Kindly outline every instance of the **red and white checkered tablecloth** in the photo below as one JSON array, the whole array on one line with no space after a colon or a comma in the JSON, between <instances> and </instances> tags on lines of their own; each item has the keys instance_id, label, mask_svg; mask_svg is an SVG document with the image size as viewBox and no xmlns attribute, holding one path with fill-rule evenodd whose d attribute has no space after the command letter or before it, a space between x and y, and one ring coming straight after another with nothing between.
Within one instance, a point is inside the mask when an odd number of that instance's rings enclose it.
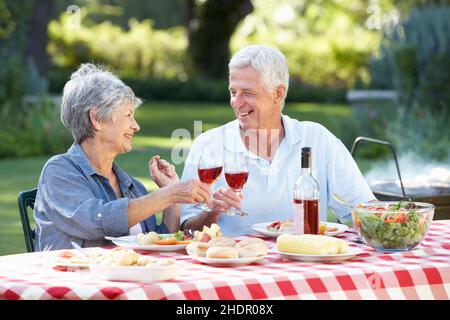
<instances>
[{"instance_id":1,"label":"red and white checkered tablecloth","mask_svg":"<svg viewBox=\"0 0 450 320\"><path fill-rule=\"evenodd\" d=\"M149 253L156 256L173 257L182 264L178 277L174 280L151 283L100 281L92 278L88 270L80 269L73 272L56 271L53 267L58 251L12 255L0 257L0 299L187 299L191 300L202 299L222 300L285 299L360 299L368 300L377 299L431 299L448 300L450 296L450 220L434 221L425 240L418 248L408 252L398 253L379 253L364 245L356 245L366 252L346 262L313 263L285 261L273 249L263 263L237 267L216 267L198 263L183 253ZM350 240L357 236L352 232L346 232L343 238ZM274 248L274 240L265 238L270 247Z\"/></svg>"}]
</instances>

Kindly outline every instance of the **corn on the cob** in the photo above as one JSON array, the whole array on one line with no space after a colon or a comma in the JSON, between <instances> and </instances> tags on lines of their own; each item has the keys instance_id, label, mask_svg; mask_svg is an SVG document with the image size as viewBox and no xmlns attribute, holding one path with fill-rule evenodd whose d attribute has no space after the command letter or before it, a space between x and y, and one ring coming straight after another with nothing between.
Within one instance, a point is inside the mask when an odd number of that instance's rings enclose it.
<instances>
[{"instance_id":1,"label":"corn on the cob","mask_svg":"<svg viewBox=\"0 0 450 320\"><path fill-rule=\"evenodd\" d=\"M342 253L347 253L348 251L349 246L347 241L335 237L327 236L304 234L302 237L311 239L313 241L327 241L331 243L336 244L338 248L336 252L330 252L330 254L335 253L341 254Z\"/></svg>"},{"instance_id":2,"label":"corn on the cob","mask_svg":"<svg viewBox=\"0 0 450 320\"><path fill-rule=\"evenodd\" d=\"M296 235L282 234L277 239L277 247L278 251L287 253L302 254L335 254L346 253L348 250L348 243L344 240L331 237L324 236L318 235Z\"/></svg>"}]
</instances>

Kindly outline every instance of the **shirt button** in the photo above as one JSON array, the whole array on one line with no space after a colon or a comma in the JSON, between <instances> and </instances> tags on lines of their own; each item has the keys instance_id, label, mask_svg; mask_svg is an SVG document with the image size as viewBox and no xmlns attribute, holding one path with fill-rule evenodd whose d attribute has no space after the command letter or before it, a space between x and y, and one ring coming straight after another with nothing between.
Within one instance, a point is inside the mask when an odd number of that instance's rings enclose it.
<instances>
[{"instance_id":1,"label":"shirt button","mask_svg":"<svg viewBox=\"0 0 450 320\"><path fill-rule=\"evenodd\" d=\"M98 213L97 216L98 218L102 218L102 214L100 213Z\"/></svg>"}]
</instances>

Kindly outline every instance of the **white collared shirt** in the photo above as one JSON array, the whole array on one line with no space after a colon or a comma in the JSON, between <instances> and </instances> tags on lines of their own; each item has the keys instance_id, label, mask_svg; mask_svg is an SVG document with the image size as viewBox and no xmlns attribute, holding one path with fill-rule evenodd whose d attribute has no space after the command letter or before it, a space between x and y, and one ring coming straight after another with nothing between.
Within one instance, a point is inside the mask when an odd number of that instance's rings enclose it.
<instances>
[{"instance_id":1,"label":"white collared shirt","mask_svg":"<svg viewBox=\"0 0 450 320\"><path fill-rule=\"evenodd\" d=\"M376 199L349 152L342 142L324 127L316 122L301 121L282 115L285 132L285 136L278 148L271 163L247 150L241 138L239 124L237 120L231 122L203 133L197 137L192 146L188 155L181 180L185 181L191 179L198 179L197 166L201 153L219 159L227 159L237 153L244 155L249 159L249 173L248 180L242 191L244 197L241 203L242 210L249 215L229 217L223 213L219 218L218 223L225 236L236 236L251 233L251 225L258 223L279 220L292 219L293 205L293 188L301 170L301 147L312 147L312 174L318 183L320 192L320 202L319 213L321 221L326 221L328 207L334 210L340 221L344 222L351 221L351 215L348 207L337 202L332 197L333 192L354 205ZM186 204L181 206L181 223L200 212L191 205ZM220 187L228 187L223 173L211 189L212 193Z\"/></svg>"}]
</instances>

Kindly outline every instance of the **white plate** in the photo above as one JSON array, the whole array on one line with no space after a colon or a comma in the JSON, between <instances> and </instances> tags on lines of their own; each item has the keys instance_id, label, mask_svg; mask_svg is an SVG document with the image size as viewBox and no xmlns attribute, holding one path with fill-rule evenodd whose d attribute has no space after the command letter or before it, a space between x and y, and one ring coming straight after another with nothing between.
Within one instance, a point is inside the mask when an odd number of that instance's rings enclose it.
<instances>
[{"instance_id":1,"label":"white plate","mask_svg":"<svg viewBox=\"0 0 450 320\"><path fill-rule=\"evenodd\" d=\"M187 245L188 244L170 245L159 245L155 244L151 245L142 245L138 243L135 239L136 236L132 235L128 236L125 236L117 238L117 240L112 240L112 241L115 245L131 249L146 251L157 251L161 252L176 251L183 250ZM124 239L121 242L120 239Z\"/></svg>"},{"instance_id":2,"label":"white plate","mask_svg":"<svg viewBox=\"0 0 450 320\"><path fill-rule=\"evenodd\" d=\"M72 263L61 260L57 260L59 261L56 261L55 266L59 267L76 268L88 268L91 262L83 263Z\"/></svg>"},{"instance_id":3,"label":"white plate","mask_svg":"<svg viewBox=\"0 0 450 320\"><path fill-rule=\"evenodd\" d=\"M72 249L68 249L60 252L59 251L54 264L54 265L59 267L76 268L88 268L89 264L90 264L94 261L91 258L84 256ZM104 249L95 249L89 252L94 255L94 256L102 253ZM73 256L71 257L65 257L59 256L61 254L65 254L67 251L67 254L73 254Z\"/></svg>"},{"instance_id":4,"label":"white plate","mask_svg":"<svg viewBox=\"0 0 450 320\"><path fill-rule=\"evenodd\" d=\"M364 251L358 248L353 247L349 247L348 253L344 254L330 254L326 255L308 254L301 254L285 253L277 251L282 257L282 258L291 260L307 262L339 262L347 260L352 258L359 254L364 253Z\"/></svg>"},{"instance_id":5,"label":"white plate","mask_svg":"<svg viewBox=\"0 0 450 320\"><path fill-rule=\"evenodd\" d=\"M199 257L190 255L190 257L202 263L203 263L215 266L237 266L246 265L257 262L260 262L264 260L265 256L254 257L246 258L213 258Z\"/></svg>"},{"instance_id":6,"label":"white plate","mask_svg":"<svg viewBox=\"0 0 450 320\"><path fill-rule=\"evenodd\" d=\"M252 227L253 230L268 237L273 237L275 238L284 233L282 233L268 230L267 227L268 226L274 222L263 222L265 223L254 224ZM347 225L329 222L326 222L327 228L337 228L337 230L332 232L326 232L325 235L328 236L335 236L340 234L344 232L349 228ZM323 223L325 222L320 222Z\"/></svg>"},{"instance_id":7,"label":"white plate","mask_svg":"<svg viewBox=\"0 0 450 320\"><path fill-rule=\"evenodd\" d=\"M118 281L125 281L148 282L163 281L176 278L178 269L177 264L172 264L165 266L154 266L150 267L136 266L111 266L99 264L89 264L90 271L93 277L99 280Z\"/></svg>"}]
</instances>

